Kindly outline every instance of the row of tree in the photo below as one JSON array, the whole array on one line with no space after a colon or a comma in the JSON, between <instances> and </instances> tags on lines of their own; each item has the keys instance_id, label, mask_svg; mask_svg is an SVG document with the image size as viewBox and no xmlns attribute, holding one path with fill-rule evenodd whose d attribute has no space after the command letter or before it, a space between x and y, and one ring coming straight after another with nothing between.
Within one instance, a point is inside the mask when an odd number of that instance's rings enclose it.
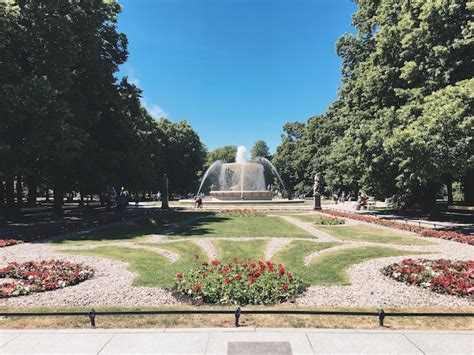
<instances>
[{"instance_id":1,"label":"row of tree","mask_svg":"<svg viewBox=\"0 0 474 355\"><path fill-rule=\"evenodd\" d=\"M205 149L197 134L186 121L175 123L165 119L155 121L140 103L141 90L124 78L118 78L118 69L127 59L127 37L115 28L120 7L116 1L72 0L12 0L0 1L0 210L10 211L23 202L23 191L28 191L27 201L34 206L38 194L53 189L55 206L60 211L65 192L76 191L83 195L100 193L108 186L131 191L157 191L161 189L162 175L168 174L171 192L185 193L196 184L205 159Z\"/></svg>"},{"instance_id":2,"label":"row of tree","mask_svg":"<svg viewBox=\"0 0 474 355\"><path fill-rule=\"evenodd\" d=\"M312 117L305 123L291 122L283 127L282 142L272 160L292 191L309 192L316 172L321 172L321 192L328 194L341 191L364 192L381 198L392 197L394 203L400 207L416 205L427 208L433 205L436 197L444 190L451 204L453 200L453 183L462 188L465 201L474 204L474 117L473 113L474 83L472 12L472 2L467 0L425 1L385 0L356 1L359 10L353 15L353 25L358 33L342 35L336 46L338 55L342 58L342 82L338 98L323 115Z\"/></svg>"}]
</instances>

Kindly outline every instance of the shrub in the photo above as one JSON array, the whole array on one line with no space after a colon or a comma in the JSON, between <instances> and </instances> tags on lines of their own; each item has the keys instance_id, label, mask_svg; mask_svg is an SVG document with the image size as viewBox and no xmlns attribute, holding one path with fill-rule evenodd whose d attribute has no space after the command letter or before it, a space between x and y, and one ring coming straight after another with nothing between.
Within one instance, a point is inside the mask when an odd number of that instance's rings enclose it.
<instances>
[{"instance_id":1,"label":"shrub","mask_svg":"<svg viewBox=\"0 0 474 355\"><path fill-rule=\"evenodd\" d=\"M266 215L265 213L257 210L249 209L233 209L229 210L221 210L217 212L217 215L223 217L265 217Z\"/></svg>"},{"instance_id":2,"label":"shrub","mask_svg":"<svg viewBox=\"0 0 474 355\"><path fill-rule=\"evenodd\" d=\"M319 225L340 225L345 224L345 221L342 219L334 217L317 216L315 220L315 223Z\"/></svg>"},{"instance_id":3,"label":"shrub","mask_svg":"<svg viewBox=\"0 0 474 355\"><path fill-rule=\"evenodd\" d=\"M405 223L377 218L376 217L366 216L330 210L322 210L321 212L337 217L351 218L352 219L368 223L372 223L393 228L409 231L419 234L425 237L438 238L466 244L474 245L474 235L466 235L452 231L441 231L430 228L421 227Z\"/></svg>"},{"instance_id":4,"label":"shrub","mask_svg":"<svg viewBox=\"0 0 474 355\"><path fill-rule=\"evenodd\" d=\"M466 297L474 294L473 279L474 281L474 261L454 261L442 259L437 260L417 259L419 260L405 259L398 263L395 263L382 269L382 273L396 280L410 285L414 285L429 289L438 293Z\"/></svg>"},{"instance_id":5,"label":"shrub","mask_svg":"<svg viewBox=\"0 0 474 355\"><path fill-rule=\"evenodd\" d=\"M1 248L18 244L22 243L23 242L18 240L12 239L0 239L0 248Z\"/></svg>"},{"instance_id":6,"label":"shrub","mask_svg":"<svg viewBox=\"0 0 474 355\"><path fill-rule=\"evenodd\" d=\"M242 262L234 257L232 262L225 263L215 259L210 263L205 262L186 272L176 274L176 290L200 302L215 304L230 304L241 305L252 304L259 305L283 302L293 299L304 290L305 286L299 278L286 270L283 265L260 261L256 262Z\"/></svg>"},{"instance_id":7,"label":"shrub","mask_svg":"<svg viewBox=\"0 0 474 355\"><path fill-rule=\"evenodd\" d=\"M20 263L14 262L9 263L6 267L0 269L0 278L14 279L0 284L0 298L10 297L31 294L29 293L48 291L77 284L90 278L93 276L93 271L90 267L80 264L74 264L66 261L54 260L49 261L29 262Z\"/></svg>"}]
</instances>

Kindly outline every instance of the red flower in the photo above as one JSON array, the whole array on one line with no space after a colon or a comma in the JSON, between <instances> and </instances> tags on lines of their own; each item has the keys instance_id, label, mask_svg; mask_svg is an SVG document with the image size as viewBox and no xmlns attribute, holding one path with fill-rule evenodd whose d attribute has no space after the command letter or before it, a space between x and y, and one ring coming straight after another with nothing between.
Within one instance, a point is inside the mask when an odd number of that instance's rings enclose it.
<instances>
[{"instance_id":1,"label":"red flower","mask_svg":"<svg viewBox=\"0 0 474 355\"><path fill-rule=\"evenodd\" d=\"M183 273L177 273L176 276L176 278L181 279L183 278Z\"/></svg>"},{"instance_id":2,"label":"red flower","mask_svg":"<svg viewBox=\"0 0 474 355\"><path fill-rule=\"evenodd\" d=\"M212 265L216 265L215 266L220 264L220 261L218 260L213 260L212 263Z\"/></svg>"},{"instance_id":3,"label":"red flower","mask_svg":"<svg viewBox=\"0 0 474 355\"><path fill-rule=\"evenodd\" d=\"M238 274L240 275L236 275L235 278L235 279L240 280L242 279L242 275Z\"/></svg>"},{"instance_id":4,"label":"red flower","mask_svg":"<svg viewBox=\"0 0 474 355\"><path fill-rule=\"evenodd\" d=\"M250 277L249 280L249 284L250 284L256 281L257 278L255 277Z\"/></svg>"},{"instance_id":5,"label":"red flower","mask_svg":"<svg viewBox=\"0 0 474 355\"><path fill-rule=\"evenodd\" d=\"M195 284L193 287L194 292L199 293L201 291L202 287L200 284Z\"/></svg>"},{"instance_id":6,"label":"red flower","mask_svg":"<svg viewBox=\"0 0 474 355\"><path fill-rule=\"evenodd\" d=\"M227 277L227 278L224 279L225 283L227 283L227 284L231 282L231 279Z\"/></svg>"},{"instance_id":7,"label":"red flower","mask_svg":"<svg viewBox=\"0 0 474 355\"><path fill-rule=\"evenodd\" d=\"M288 291L288 287L287 284L282 284L280 289L283 291Z\"/></svg>"}]
</instances>

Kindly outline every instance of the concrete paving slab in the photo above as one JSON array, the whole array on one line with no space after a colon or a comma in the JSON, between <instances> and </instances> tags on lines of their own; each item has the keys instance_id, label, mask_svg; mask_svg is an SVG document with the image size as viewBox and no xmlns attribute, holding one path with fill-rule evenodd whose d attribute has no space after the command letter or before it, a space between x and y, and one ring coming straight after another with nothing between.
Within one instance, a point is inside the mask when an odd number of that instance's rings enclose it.
<instances>
[{"instance_id":1,"label":"concrete paving slab","mask_svg":"<svg viewBox=\"0 0 474 355\"><path fill-rule=\"evenodd\" d=\"M305 333L292 333L270 332L238 333L228 333L216 331L210 334L207 350L207 354L227 354L228 350L228 342L289 342L293 354L312 354L311 345L307 338Z\"/></svg>"},{"instance_id":2,"label":"concrete paving slab","mask_svg":"<svg viewBox=\"0 0 474 355\"><path fill-rule=\"evenodd\" d=\"M474 354L474 333L469 334L405 334L406 337L414 343L426 354L468 354L470 355Z\"/></svg>"},{"instance_id":3,"label":"concrete paving slab","mask_svg":"<svg viewBox=\"0 0 474 355\"><path fill-rule=\"evenodd\" d=\"M0 349L2 355L23 353L24 354L49 354L58 353L62 354L66 353L71 354L97 354L102 348L113 336L112 334L83 334L85 333L65 334L51 333L46 336L39 334L22 334L15 338Z\"/></svg>"},{"instance_id":4,"label":"concrete paving slab","mask_svg":"<svg viewBox=\"0 0 474 355\"><path fill-rule=\"evenodd\" d=\"M261 355L292 355L291 347L289 342L229 342L227 355L252 355L256 354Z\"/></svg>"},{"instance_id":5,"label":"concrete paving slab","mask_svg":"<svg viewBox=\"0 0 474 355\"><path fill-rule=\"evenodd\" d=\"M348 333L339 333L336 331L333 333L307 333L315 353L316 354L349 353L382 354L423 354L420 350L401 334L391 334L369 333L360 334L356 333L352 334Z\"/></svg>"},{"instance_id":6,"label":"concrete paving slab","mask_svg":"<svg viewBox=\"0 0 474 355\"><path fill-rule=\"evenodd\" d=\"M20 334L11 333L7 334L8 333L1 333L0 331L0 348L5 345L11 341L15 338L19 336Z\"/></svg>"},{"instance_id":7,"label":"concrete paving slab","mask_svg":"<svg viewBox=\"0 0 474 355\"><path fill-rule=\"evenodd\" d=\"M183 333L192 332L205 333L218 331L219 332L255 332L257 328L253 327L240 327L238 328L217 328L219 329L213 328L166 328L165 331L167 333Z\"/></svg>"},{"instance_id":8,"label":"concrete paving slab","mask_svg":"<svg viewBox=\"0 0 474 355\"><path fill-rule=\"evenodd\" d=\"M194 333L134 333L130 334L124 333L117 333L102 350L99 354L128 354L132 353L151 354L205 354L208 337L207 333Z\"/></svg>"}]
</instances>

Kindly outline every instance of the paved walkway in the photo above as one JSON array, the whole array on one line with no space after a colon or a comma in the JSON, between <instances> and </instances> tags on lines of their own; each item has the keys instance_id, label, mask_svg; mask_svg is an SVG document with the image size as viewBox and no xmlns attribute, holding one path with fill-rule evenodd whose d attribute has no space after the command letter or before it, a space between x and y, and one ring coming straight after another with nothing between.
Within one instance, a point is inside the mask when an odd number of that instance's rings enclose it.
<instances>
[{"instance_id":1,"label":"paved walkway","mask_svg":"<svg viewBox=\"0 0 474 355\"><path fill-rule=\"evenodd\" d=\"M177 329L92 329L76 330L72 329L56 330L0 330L0 354L27 353L95 354L140 353L171 354L226 354L230 355L251 354L270 354L274 355L339 353L404 354L474 354L474 331L424 331L380 330L276 329L249 328Z\"/></svg>"}]
</instances>

